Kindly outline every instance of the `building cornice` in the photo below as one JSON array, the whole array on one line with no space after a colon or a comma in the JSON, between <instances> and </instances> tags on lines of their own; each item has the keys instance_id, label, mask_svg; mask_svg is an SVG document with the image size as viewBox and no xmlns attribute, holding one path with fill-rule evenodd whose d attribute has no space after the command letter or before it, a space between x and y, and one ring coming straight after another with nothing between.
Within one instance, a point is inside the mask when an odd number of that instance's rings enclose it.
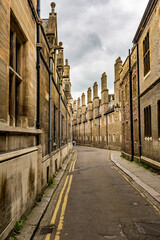
<instances>
[{"instance_id":1,"label":"building cornice","mask_svg":"<svg viewBox=\"0 0 160 240\"><path fill-rule=\"evenodd\" d=\"M158 0L151 0L149 1L144 13L138 28L134 38L133 41L133 43L137 44L136 43L138 42L141 35L144 29L150 18L152 13L155 8L156 4L157 4Z\"/></svg>"}]
</instances>

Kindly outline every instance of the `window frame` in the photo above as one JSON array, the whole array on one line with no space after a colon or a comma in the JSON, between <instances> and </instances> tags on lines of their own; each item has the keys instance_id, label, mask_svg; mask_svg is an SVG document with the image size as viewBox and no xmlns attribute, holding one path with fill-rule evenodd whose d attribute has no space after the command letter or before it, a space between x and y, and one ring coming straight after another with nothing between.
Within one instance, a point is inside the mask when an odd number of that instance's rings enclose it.
<instances>
[{"instance_id":1,"label":"window frame","mask_svg":"<svg viewBox=\"0 0 160 240\"><path fill-rule=\"evenodd\" d=\"M143 40L142 44L143 54L143 73L144 77L149 73L151 69L150 56L150 32L148 31L144 39Z\"/></svg>"},{"instance_id":2,"label":"window frame","mask_svg":"<svg viewBox=\"0 0 160 240\"><path fill-rule=\"evenodd\" d=\"M160 139L160 98L157 102L157 122L158 136L159 141Z\"/></svg>"},{"instance_id":3,"label":"window frame","mask_svg":"<svg viewBox=\"0 0 160 240\"><path fill-rule=\"evenodd\" d=\"M151 105L152 104L148 105L145 107L144 108L144 137L147 138L151 138L152 136L152 110Z\"/></svg>"}]
</instances>

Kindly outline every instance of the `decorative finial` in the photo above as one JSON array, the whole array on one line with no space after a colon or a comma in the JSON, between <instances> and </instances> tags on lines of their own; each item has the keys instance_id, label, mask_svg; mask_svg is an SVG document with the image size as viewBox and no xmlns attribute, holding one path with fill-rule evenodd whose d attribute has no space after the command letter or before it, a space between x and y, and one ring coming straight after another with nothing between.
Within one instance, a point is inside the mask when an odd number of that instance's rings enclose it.
<instances>
[{"instance_id":1,"label":"decorative finial","mask_svg":"<svg viewBox=\"0 0 160 240\"><path fill-rule=\"evenodd\" d=\"M59 46L62 47L63 43L64 42L59 42Z\"/></svg>"},{"instance_id":2,"label":"decorative finial","mask_svg":"<svg viewBox=\"0 0 160 240\"><path fill-rule=\"evenodd\" d=\"M54 10L56 6L56 5L53 1L51 4L52 12L52 14L54 14Z\"/></svg>"},{"instance_id":3,"label":"decorative finial","mask_svg":"<svg viewBox=\"0 0 160 240\"><path fill-rule=\"evenodd\" d=\"M68 59L66 59L66 65L68 65Z\"/></svg>"}]
</instances>

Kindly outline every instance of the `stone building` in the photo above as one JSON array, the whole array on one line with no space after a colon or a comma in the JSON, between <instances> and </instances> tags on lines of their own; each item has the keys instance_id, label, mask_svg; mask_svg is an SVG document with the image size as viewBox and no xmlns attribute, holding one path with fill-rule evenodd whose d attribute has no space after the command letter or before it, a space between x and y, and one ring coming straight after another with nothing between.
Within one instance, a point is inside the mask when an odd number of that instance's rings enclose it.
<instances>
[{"instance_id":1,"label":"stone building","mask_svg":"<svg viewBox=\"0 0 160 240\"><path fill-rule=\"evenodd\" d=\"M93 100L92 97L92 89L88 87L87 96L87 107L86 104L85 97L85 93L82 94L81 101L79 97L78 100L73 102L73 138L78 144L98 147L112 149L116 149L120 150L121 146L122 137L121 136L121 124L120 117L121 119L120 104L120 98L119 94L120 90L120 77L119 60L121 65L121 60L117 59L115 66L115 79L114 83L115 93L110 95L107 86L107 77L106 73L103 73L101 79L101 99L99 98L98 93L98 86L97 82L94 83L93 88Z\"/></svg>"},{"instance_id":2,"label":"stone building","mask_svg":"<svg viewBox=\"0 0 160 240\"><path fill-rule=\"evenodd\" d=\"M71 98L70 67L67 59L65 66L64 64L62 43L58 41L57 15L55 12L55 3L51 4L52 10L48 18L42 21L40 17L40 0L34 0L23 1L19 0L0 0L0 104L0 239L5 239L7 235L24 213L32 207L37 197L41 195L42 190L46 187L49 180L62 165L63 161L68 155L72 149L72 113Z\"/></svg>"},{"instance_id":3,"label":"stone building","mask_svg":"<svg viewBox=\"0 0 160 240\"><path fill-rule=\"evenodd\" d=\"M131 51L123 64L120 58L116 59L115 68L114 95L109 95L108 92L106 82L106 75L102 74L101 91L101 100L98 96L98 86L96 82L93 87L93 101L91 97L91 88L88 89L87 96L87 106L85 106L85 94L82 95L82 107L80 103L80 97L78 100L78 106L76 109L76 101L74 101L73 110L74 110L73 121L73 137L77 140L78 144L84 144L98 147L102 147L122 150L122 156L128 157L133 160L137 158L146 163L156 168L160 168L160 67L159 60L160 56L159 51L160 39L159 35L160 17L160 1L156 0L149 0L148 4L136 33L133 41L134 45Z\"/></svg>"},{"instance_id":4,"label":"stone building","mask_svg":"<svg viewBox=\"0 0 160 240\"><path fill-rule=\"evenodd\" d=\"M137 80L137 63L136 48L137 47L133 46L132 50L128 57L126 59L122 67L120 74L120 85L121 99L122 129L122 156L128 157L133 160L135 159L133 158L139 158L140 155L139 150L139 133L138 129L139 129L138 107L138 101Z\"/></svg>"},{"instance_id":5,"label":"stone building","mask_svg":"<svg viewBox=\"0 0 160 240\"><path fill-rule=\"evenodd\" d=\"M160 45L160 0L150 0L147 6L139 26L136 33L133 41L136 46L137 50L138 74L138 88L139 100L140 122L140 126L139 130L140 132L141 160L153 166L160 166L160 51L159 53Z\"/></svg>"}]
</instances>

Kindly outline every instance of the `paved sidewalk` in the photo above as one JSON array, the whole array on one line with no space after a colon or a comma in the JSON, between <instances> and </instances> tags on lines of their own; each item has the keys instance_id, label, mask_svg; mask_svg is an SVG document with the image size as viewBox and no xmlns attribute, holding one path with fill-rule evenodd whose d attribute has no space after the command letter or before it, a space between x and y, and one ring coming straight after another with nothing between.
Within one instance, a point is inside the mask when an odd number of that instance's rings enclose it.
<instances>
[{"instance_id":1,"label":"paved sidewalk","mask_svg":"<svg viewBox=\"0 0 160 240\"><path fill-rule=\"evenodd\" d=\"M134 162L127 161L127 160L121 157L120 158L121 153L116 151L110 151L111 153L111 161L115 163L118 167L130 177L138 184L150 194L154 199L160 203L160 175L159 175L156 173L151 172L143 167L138 165Z\"/></svg>"}]
</instances>

